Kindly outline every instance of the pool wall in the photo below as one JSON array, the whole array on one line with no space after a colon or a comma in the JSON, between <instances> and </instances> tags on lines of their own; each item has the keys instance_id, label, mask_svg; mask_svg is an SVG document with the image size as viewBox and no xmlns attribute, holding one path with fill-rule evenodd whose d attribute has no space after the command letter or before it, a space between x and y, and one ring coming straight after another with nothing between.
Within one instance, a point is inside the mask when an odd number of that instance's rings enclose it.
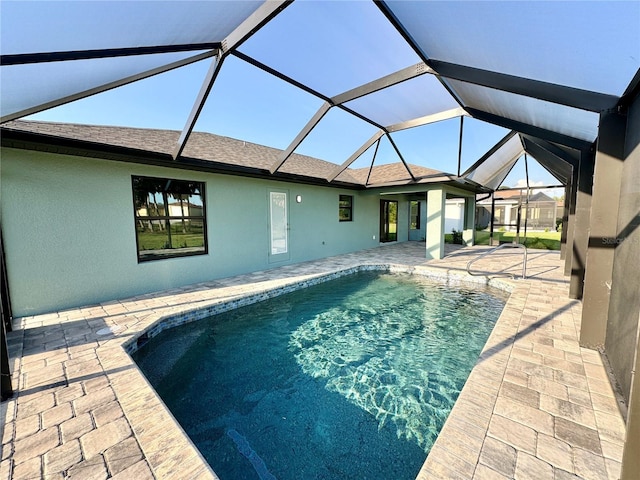
<instances>
[{"instance_id":1,"label":"pool wall","mask_svg":"<svg viewBox=\"0 0 640 480\"><path fill-rule=\"evenodd\" d=\"M368 271L375 271L418 275L439 280L445 280L449 284L475 284L486 285L510 292L513 290L513 285L499 278L489 279L487 277L463 275L449 272L445 275L439 270L433 270L423 267L411 267L399 265L378 264L362 265L303 280L297 282L236 298L228 299L209 305L200 306L174 315L163 316L143 331L123 344L123 347L128 354L132 354L149 339L154 337L164 330L256 303L298 290L359 272Z\"/></svg>"}]
</instances>

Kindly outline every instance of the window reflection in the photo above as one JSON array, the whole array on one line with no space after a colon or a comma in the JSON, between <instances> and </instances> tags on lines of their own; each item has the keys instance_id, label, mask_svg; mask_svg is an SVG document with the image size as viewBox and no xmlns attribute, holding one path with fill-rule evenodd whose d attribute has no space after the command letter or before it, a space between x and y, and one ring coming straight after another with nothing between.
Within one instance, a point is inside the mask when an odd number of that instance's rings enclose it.
<instances>
[{"instance_id":1,"label":"window reflection","mask_svg":"<svg viewBox=\"0 0 640 480\"><path fill-rule=\"evenodd\" d=\"M203 254L207 253L205 208L204 203L204 183L172 179L132 176L138 260L143 261L189 255Z\"/></svg>"},{"instance_id":2,"label":"window reflection","mask_svg":"<svg viewBox=\"0 0 640 480\"><path fill-rule=\"evenodd\" d=\"M349 195L339 195L339 221L343 222L344 221L353 221L353 197Z\"/></svg>"},{"instance_id":3,"label":"window reflection","mask_svg":"<svg viewBox=\"0 0 640 480\"><path fill-rule=\"evenodd\" d=\"M410 229L420 229L420 201L410 201Z\"/></svg>"}]
</instances>

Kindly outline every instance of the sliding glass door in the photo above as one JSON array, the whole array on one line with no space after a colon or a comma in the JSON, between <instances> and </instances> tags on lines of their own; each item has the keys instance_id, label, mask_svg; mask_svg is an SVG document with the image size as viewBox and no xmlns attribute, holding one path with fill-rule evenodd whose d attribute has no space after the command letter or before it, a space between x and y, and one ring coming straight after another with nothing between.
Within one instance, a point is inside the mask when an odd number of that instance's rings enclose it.
<instances>
[{"instance_id":1,"label":"sliding glass door","mask_svg":"<svg viewBox=\"0 0 640 480\"><path fill-rule=\"evenodd\" d=\"M380 207L380 242L390 242L397 241L397 221L398 203L397 201L381 200Z\"/></svg>"}]
</instances>

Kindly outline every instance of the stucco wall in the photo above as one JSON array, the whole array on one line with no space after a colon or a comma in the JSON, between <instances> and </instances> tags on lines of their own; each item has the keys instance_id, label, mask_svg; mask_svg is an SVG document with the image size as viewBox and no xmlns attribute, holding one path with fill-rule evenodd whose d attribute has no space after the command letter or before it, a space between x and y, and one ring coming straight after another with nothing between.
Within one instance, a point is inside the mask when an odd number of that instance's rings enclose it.
<instances>
[{"instance_id":1,"label":"stucco wall","mask_svg":"<svg viewBox=\"0 0 640 480\"><path fill-rule=\"evenodd\" d=\"M457 231L461 231L464 229L465 205L464 199L460 200L456 199L457 200L447 200L445 211L445 228L444 226L445 233L451 233L454 229Z\"/></svg>"},{"instance_id":2,"label":"stucco wall","mask_svg":"<svg viewBox=\"0 0 640 480\"><path fill-rule=\"evenodd\" d=\"M628 402L634 358L637 347L637 336L640 306L640 284L638 280L638 269L640 265L640 99L636 99L634 106L629 110L627 123L625 149L625 159L623 169L618 218L618 224L613 274L605 347L610 364Z\"/></svg>"},{"instance_id":3,"label":"stucco wall","mask_svg":"<svg viewBox=\"0 0 640 480\"><path fill-rule=\"evenodd\" d=\"M271 188L289 192L289 259L284 263L293 263L353 251L378 245L379 196L334 188L311 186L124 163L3 148L1 167L2 188L1 217L14 316L40 313L99 302L282 265L269 262L268 193ZM205 181L209 253L204 255L137 263L131 184L132 174ZM338 194L354 195L353 222L338 222ZM295 203L295 195L302 195L302 203Z\"/></svg>"}]
</instances>

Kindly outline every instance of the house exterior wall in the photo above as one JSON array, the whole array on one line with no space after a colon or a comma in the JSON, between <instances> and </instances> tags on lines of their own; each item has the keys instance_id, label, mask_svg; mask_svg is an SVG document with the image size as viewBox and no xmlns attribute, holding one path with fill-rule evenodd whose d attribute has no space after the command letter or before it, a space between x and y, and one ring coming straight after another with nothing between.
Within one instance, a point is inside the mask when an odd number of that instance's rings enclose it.
<instances>
[{"instance_id":1,"label":"house exterior wall","mask_svg":"<svg viewBox=\"0 0 640 480\"><path fill-rule=\"evenodd\" d=\"M529 202L528 206L522 205L521 211L520 228L523 229L526 221L528 230L555 230L557 210L555 201L546 201L533 201ZM509 224L507 225L496 225L496 230L502 227L508 231L513 231L517 230L518 215L517 217L519 200L495 200L495 224ZM491 216L491 200L485 200L477 204L476 216L479 215L478 226L489 229Z\"/></svg>"},{"instance_id":2,"label":"house exterior wall","mask_svg":"<svg viewBox=\"0 0 640 480\"><path fill-rule=\"evenodd\" d=\"M444 255L444 230L445 220L446 198L446 192L442 189L432 189L427 192L427 213L426 240L426 259L441 259Z\"/></svg>"},{"instance_id":3,"label":"house exterior wall","mask_svg":"<svg viewBox=\"0 0 640 480\"><path fill-rule=\"evenodd\" d=\"M2 150L1 174L2 184L0 211L14 316L23 316L105 301L184 285L353 251L378 245L379 225L379 196L349 190L222 175L6 148ZM137 258L131 179L134 175L205 181L208 254L138 263ZM270 189L288 192L289 222L289 255L284 261L269 262L268 199ZM353 222L338 222L338 198L340 194L353 195ZM408 226L404 222L399 240L406 240ZM302 203L296 203L295 195L302 195ZM400 219L407 217L405 204Z\"/></svg>"},{"instance_id":4,"label":"house exterior wall","mask_svg":"<svg viewBox=\"0 0 640 480\"><path fill-rule=\"evenodd\" d=\"M464 199L456 199L454 200L447 200L445 210L445 224L444 229L445 233L451 233L454 229L461 232L464 228L465 208L465 203Z\"/></svg>"},{"instance_id":5,"label":"house exterior wall","mask_svg":"<svg viewBox=\"0 0 640 480\"><path fill-rule=\"evenodd\" d=\"M476 204L476 210L475 214L476 218L475 223L476 228L482 229L486 229L490 227L491 217L491 205L486 205Z\"/></svg>"}]
</instances>

